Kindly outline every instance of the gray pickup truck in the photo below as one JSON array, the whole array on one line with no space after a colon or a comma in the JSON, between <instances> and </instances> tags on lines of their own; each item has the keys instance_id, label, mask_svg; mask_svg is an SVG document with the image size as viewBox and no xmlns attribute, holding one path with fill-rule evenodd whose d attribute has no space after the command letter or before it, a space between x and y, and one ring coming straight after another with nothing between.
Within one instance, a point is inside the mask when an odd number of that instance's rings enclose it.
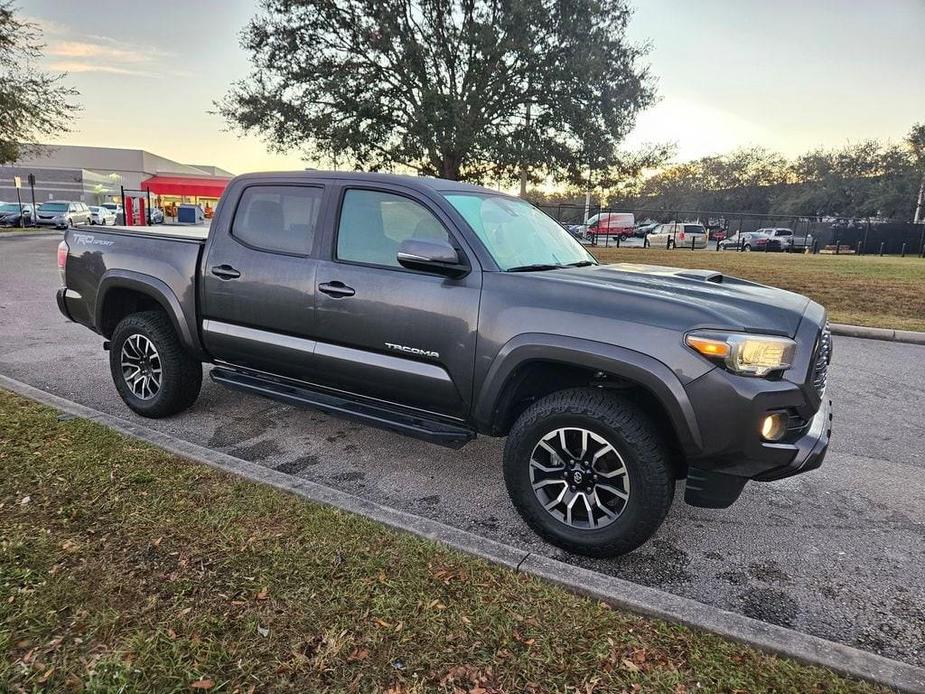
<instances>
[{"instance_id":1,"label":"gray pickup truck","mask_svg":"<svg viewBox=\"0 0 925 694\"><path fill-rule=\"evenodd\" d=\"M211 363L211 380L230 388L353 418L454 448L480 435L507 437L503 459L505 482L516 509L543 538L567 550L598 556L626 553L646 541L662 523L681 479L688 504L719 509L735 502L747 480L776 480L819 467L828 447L831 417L825 388L832 343L823 308L805 297L712 272L631 264L602 266L558 224L521 199L471 185L436 179L342 172L249 174L233 179L217 207L208 236L180 230L78 229L68 230L57 254L63 285L56 296L61 313L101 334L117 391L130 409L145 417L169 417L193 405L201 388L203 362Z\"/></svg>"}]
</instances>

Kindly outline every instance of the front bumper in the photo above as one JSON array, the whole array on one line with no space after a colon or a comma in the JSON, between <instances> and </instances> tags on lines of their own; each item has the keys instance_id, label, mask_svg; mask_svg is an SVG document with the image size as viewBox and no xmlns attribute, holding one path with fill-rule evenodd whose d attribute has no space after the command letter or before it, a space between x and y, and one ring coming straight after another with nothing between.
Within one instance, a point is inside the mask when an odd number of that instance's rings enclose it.
<instances>
[{"instance_id":1,"label":"front bumper","mask_svg":"<svg viewBox=\"0 0 925 694\"><path fill-rule=\"evenodd\" d=\"M685 500L692 505L716 508L726 507L735 501L747 481L773 481L818 468L823 461L831 434L832 406L825 394L825 376L831 355L831 344L823 327L826 323L823 308L812 303L796 332L797 347L792 366L781 377L768 379L737 376L721 368L714 369L685 386L700 431L702 444L698 449L685 451L688 473ZM769 442L762 439L759 432L764 417L777 411L788 416L788 430L779 442Z\"/></svg>"},{"instance_id":2,"label":"front bumper","mask_svg":"<svg viewBox=\"0 0 925 694\"><path fill-rule=\"evenodd\" d=\"M776 443L762 442L761 447L768 452L767 456L756 455L733 466L702 467L693 465L689 467L685 491L685 501L692 506L711 508L726 508L735 501L748 481L774 481L819 468L825 457L831 436L832 412L831 401L825 397L819 409L810 422L804 433L795 440L787 443ZM781 455L788 461L779 465Z\"/></svg>"}]
</instances>

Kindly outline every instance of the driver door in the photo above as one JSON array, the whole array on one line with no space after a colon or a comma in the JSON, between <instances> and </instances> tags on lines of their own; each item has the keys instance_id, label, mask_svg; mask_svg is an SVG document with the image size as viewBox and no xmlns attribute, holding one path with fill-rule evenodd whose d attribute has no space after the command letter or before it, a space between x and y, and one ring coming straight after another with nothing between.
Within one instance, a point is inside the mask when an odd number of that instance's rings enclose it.
<instances>
[{"instance_id":1,"label":"driver door","mask_svg":"<svg viewBox=\"0 0 925 694\"><path fill-rule=\"evenodd\" d=\"M327 258L318 262L315 322L318 339L314 357L327 384L363 395L458 418L466 415L471 396L481 276L474 257L459 241L448 218L437 207L414 191L396 187L345 184L339 191L339 211ZM401 241L412 239L447 239L473 270L460 279L405 268L395 258Z\"/></svg>"}]
</instances>

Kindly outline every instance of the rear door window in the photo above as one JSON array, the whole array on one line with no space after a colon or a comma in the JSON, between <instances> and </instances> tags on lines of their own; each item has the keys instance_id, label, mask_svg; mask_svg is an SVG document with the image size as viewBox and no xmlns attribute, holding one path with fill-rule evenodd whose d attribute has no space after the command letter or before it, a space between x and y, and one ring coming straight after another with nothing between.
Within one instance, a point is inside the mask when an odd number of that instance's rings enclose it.
<instances>
[{"instance_id":1,"label":"rear door window","mask_svg":"<svg viewBox=\"0 0 925 694\"><path fill-rule=\"evenodd\" d=\"M244 190L234 216L231 233L232 237L248 246L265 251L301 255L310 255L312 249L319 217L323 192L323 188L292 185L254 185Z\"/></svg>"}]
</instances>

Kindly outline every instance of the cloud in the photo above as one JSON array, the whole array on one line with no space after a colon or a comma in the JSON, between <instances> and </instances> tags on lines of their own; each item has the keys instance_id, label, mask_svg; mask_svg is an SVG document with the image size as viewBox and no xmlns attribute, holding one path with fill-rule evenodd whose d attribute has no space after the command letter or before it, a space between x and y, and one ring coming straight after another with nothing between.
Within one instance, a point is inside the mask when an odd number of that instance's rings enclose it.
<instances>
[{"instance_id":1,"label":"cloud","mask_svg":"<svg viewBox=\"0 0 925 694\"><path fill-rule=\"evenodd\" d=\"M129 75L160 76L155 73L149 73L142 71L110 65L87 63L76 61L53 61L48 64L51 69L58 72L79 73L89 73L93 72L110 74Z\"/></svg>"},{"instance_id":2,"label":"cloud","mask_svg":"<svg viewBox=\"0 0 925 694\"><path fill-rule=\"evenodd\" d=\"M49 41L44 52L49 66L53 70L74 73L97 73L117 75L135 75L153 78L161 78L169 75L180 76L179 72L169 69L164 63L172 54L150 45L128 43L109 36L94 34L80 34L57 22L36 18L29 18L41 27L43 35L56 37L54 41Z\"/></svg>"}]
</instances>

